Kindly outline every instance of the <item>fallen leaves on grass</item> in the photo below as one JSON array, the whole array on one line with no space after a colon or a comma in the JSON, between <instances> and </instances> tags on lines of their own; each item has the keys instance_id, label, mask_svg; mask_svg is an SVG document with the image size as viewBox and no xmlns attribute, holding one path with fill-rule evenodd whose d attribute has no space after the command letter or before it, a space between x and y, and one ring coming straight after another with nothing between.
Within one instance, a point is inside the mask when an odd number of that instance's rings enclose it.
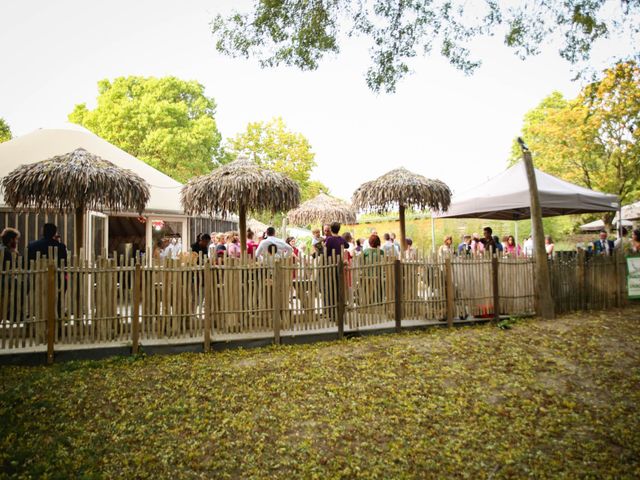
<instances>
[{"instance_id":1,"label":"fallen leaves on grass","mask_svg":"<svg viewBox=\"0 0 640 480\"><path fill-rule=\"evenodd\" d=\"M573 315L555 321L521 320L502 331L490 325L450 330L445 329L300 346L138 358L119 358L96 362L75 362L36 368L2 367L0 373L0 477L97 478L432 478L595 477L637 477L640 473L640 352L639 307L602 315Z\"/></svg>"}]
</instances>

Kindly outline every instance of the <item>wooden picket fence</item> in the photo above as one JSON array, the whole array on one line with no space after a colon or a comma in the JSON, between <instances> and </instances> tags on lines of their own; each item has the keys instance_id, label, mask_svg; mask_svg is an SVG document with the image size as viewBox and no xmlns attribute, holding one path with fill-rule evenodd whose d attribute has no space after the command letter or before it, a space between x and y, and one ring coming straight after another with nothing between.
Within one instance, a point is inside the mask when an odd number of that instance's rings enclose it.
<instances>
[{"instance_id":1,"label":"wooden picket fence","mask_svg":"<svg viewBox=\"0 0 640 480\"><path fill-rule=\"evenodd\" d=\"M203 342L206 352L214 340L272 336L278 344L282 335L335 331L340 338L345 332L390 325L400 330L403 321L445 322L449 325L472 318L493 318L497 315L526 315L535 313L534 262L532 258L466 257L426 257L415 260L400 260L390 257L365 258L359 255L346 264L342 258L268 258L263 261L226 258L219 264L187 255L177 260L139 262L99 258L91 262L72 258L64 266L55 260L39 259L28 264L17 259L0 272L0 353L47 348L49 361L53 361L54 347L94 347L130 344L134 353L143 344L153 341L180 343ZM552 288L558 313L583 309L603 309L622 305L626 299L625 266L623 257L574 257L560 256L550 262Z\"/></svg>"}]
</instances>

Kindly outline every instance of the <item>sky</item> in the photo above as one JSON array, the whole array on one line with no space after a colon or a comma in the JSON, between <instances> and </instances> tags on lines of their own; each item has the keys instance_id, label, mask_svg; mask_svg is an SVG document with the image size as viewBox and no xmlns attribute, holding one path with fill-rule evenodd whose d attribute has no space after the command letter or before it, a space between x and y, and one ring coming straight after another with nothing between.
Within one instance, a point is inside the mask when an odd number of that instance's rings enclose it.
<instances>
[{"instance_id":1,"label":"sky","mask_svg":"<svg viewBox=\"0 0 640 480\"><path fill-rule=\"evenodd\" d=\"M348 41L339 55L325 60L316 72L301 72L293 68L261 69L255 60L231 59L216 53L209 23L215 15L251 4L247 1L191 0L180 2L164 0L112 0L105 2L82 0L5 0L0 3L0 45L4 45L0 67L0 117L6 118L15 136L64 123L76 103L86 102L90 108L95 105L98 80L131 75L159 77L169 75L200 82L217 102L217 125L225 138L243 131L248 123L281 116L289 128L306 136L314 149L317 166L311 176L325 183L333 194L348 200L359 185L401 165L416 173L445 182L458 194L506 169L512 140L519 132L524 114L555 89L572 98L580 91L581 83L572 81L574 73L552 48L523 62L501 44L500 38L478 40L474 46L484 65L470 77L458 71L435 53L414 63L414 74L399 83L396 94L373 94L367 87L364 76L369 63L367 44L360 38ZM615 45L604 45L595 57L606 58Z\"/></svg>"}]
</instances>

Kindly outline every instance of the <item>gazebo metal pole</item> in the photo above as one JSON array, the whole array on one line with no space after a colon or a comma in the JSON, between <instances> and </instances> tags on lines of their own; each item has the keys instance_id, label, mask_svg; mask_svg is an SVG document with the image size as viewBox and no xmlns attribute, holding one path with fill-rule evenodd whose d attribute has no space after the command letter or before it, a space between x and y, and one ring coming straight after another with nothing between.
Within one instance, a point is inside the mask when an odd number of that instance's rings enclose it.
<instances>
[{"instance_id":1,"label":"gazebo metal pole","mask_svg":"<svg viewBox=\"0 0 640 480\"><path fill-rule=\"evenodd\" d=\"M515 238L516 252L517 250L517 245L519 245L519 233L518 222L516 219L514 222L515 236L514 234Z\"/></svg>"},{"instance_id":2,"label":"gazebo metal pole","mask_svg":"<svg viewBox=\"0 0 640 480\"><path fill-rule=\"evenodd\" d=\"M247 232L246 221L246 206L242 203L239 208L239 226L240 234L241 254L245 254L247 250L247 240L246 236Z\"/></svg>"},{"instance_id":3,"label":"gazebo metal pole","mask_svg":"<svg viewBox=\"0 0 640 480\"><path fill-rule=\"evenodd\" d=\"M405 213L405 206L399 204L399 218L400 228L401 252L401 256L403 256L406 249L406 236Z\"/></svg>"}]
</instances>

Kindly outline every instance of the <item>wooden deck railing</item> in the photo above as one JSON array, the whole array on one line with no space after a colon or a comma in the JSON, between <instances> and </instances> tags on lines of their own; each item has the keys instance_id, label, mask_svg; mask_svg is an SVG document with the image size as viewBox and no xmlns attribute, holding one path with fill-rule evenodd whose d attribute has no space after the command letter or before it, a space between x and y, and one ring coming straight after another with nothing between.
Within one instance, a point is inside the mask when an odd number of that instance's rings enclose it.
<instances>
[{"instance_id":1,"label":"wooden deck railing","mask_svg":"<svg viewBox=\"0 0 640 480\"><path fill-rule=\"evenodd\" d=\"M205 259L188 257L178 260L146 263L100 258L91 262L72 259L64 265L41 258L27 265L19 260L5 266L0 275L0 352L46 347L52 361L56 345L79 345L131 344L133 352L149 340L202 341L206 351L216 338L270 334L278 343L281 335L318 331L335 331L340 338L344 332L393 322L398 330L406 320L446 321L450 325L459 319L536 313L532 258L464 257L442 258L428 257L417 260L400 260L384 257L369 260L359 255L346 265L342 259L278 259L273 257L262 261L226 258L222 264L212 264ZM550 262L552 288L558 313L582 309L602 309L622 305L626 298L625 265L623 257L589 257L574 255L560 256Z\"/></svg>"}]
</instances>

